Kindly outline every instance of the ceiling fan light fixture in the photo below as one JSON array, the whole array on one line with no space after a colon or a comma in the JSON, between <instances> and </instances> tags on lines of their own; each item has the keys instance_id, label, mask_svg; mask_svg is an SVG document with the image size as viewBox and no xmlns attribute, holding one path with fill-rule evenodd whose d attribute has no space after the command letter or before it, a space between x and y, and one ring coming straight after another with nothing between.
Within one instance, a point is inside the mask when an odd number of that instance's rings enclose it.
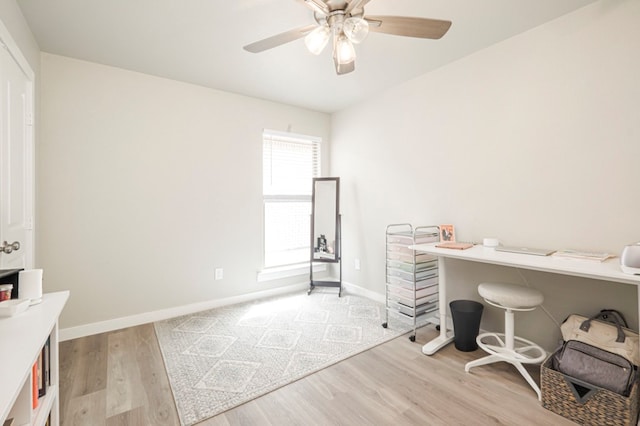
<instances>
[{"instance_id":1,"label":"ceiling fan light fixture","mask_svg":"<svg viewBox=\"0 0 640 426\"><path fill-rule=\"evenodd\" d=\"M357 17L350 17L344 21L343 28L344 33L349 39L352 43L358 44L364 40L368 34L369 30L369 24L365 19Z\"/></svg>"},{"instance_id":2,"label":"ceiling fan light fixture","mask_svg":"<svg viewBox=\"0 0 640 426\"><path fill-rule=\"evenodd\" d=\"M338 64L347 64L351 62L355 61L356 55L354 47L351 41L344 34L340 34L337 38L334 53Z\"/></svg>"},{"instance_id":3,"label":"ceiling fan light fixture","mask_svg":"<svg viewBox=\"0 0 640 426\"><path fill-rule=\"evenodd\" d=\"M306 35L304 41L307 48L311 53L315 55L319 55L327 44L330 38L331 33L329 27L325 25L321 25Z\"/></svg>"}]
</instances>

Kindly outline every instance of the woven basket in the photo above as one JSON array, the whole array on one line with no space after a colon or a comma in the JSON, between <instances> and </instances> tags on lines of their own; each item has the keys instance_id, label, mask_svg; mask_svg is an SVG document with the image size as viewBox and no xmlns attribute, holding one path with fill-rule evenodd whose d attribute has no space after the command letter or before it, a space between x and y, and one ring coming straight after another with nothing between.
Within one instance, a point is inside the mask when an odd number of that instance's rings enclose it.
<instances>
[{"instance_id":1,"label":"woven basket","mask_svg":"<svg viewBox=\"0 0 640 426\"><path fill-rule=\"evenodd\" d=\"M542 403L545 408L579 424L599 426L604 425L636 425L639 409L639 399L638 380L633 383L629 396L625 396L586 383L561 373L552 369L551 363L552 355L541 365L541 381Z\"/></svg>"}]
</instances>

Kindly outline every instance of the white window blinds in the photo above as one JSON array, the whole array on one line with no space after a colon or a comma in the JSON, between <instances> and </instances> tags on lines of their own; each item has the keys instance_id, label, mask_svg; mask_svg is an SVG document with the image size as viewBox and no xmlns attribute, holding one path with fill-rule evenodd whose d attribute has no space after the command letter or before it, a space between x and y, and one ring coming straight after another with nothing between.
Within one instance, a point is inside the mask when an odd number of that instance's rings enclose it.
<instances>
[{"instance_id":1,"label":"white window blinds","mask_svg":"<svg viewBox=\"0 0 640 426\"><path fill-rule=\"evenodd\" d=\"M265 130L263 136L263 195L268 196L311 196L312 178L320 175L320 138Z\"/></svg>"},{"instance_id":2,"label":"white window blinds","mask_svg":"<svg viewBox=\"0 0 640 426\"><path fill-rule=\"evenodd\" d=\"M264 208L264 266L269 267L287 265L309 261L310 241L310 218L311 210L312 178L320 175L320 138L265 130L263 134L263 186Z\"/></svg>"}]
</instances>

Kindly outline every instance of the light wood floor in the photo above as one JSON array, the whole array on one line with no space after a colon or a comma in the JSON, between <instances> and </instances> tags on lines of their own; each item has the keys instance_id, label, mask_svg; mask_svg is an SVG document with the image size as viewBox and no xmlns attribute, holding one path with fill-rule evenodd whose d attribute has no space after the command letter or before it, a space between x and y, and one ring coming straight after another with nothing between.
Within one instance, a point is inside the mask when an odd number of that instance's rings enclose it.
<instances>
[{"instance_id":1,"label":"light wood floor","mask_svg":"<svg viewBox=\"0 0 640 426\"><path fill-rule=\"evenodd\" d=\"M502 363L476 368L469 373L464 372L464 363L485 355L481 350L468 353L458 352L452 344L432 356L421 354L422 345L436 336L436 331L429 326L418 330L415 344L403 336L367 351L203 422L201 426L226 425L365 425L572 425L575 424L545 409L540 405L534 392L512 366ZM180 425L153 326L149 324L64 342L60 344L61 418L63 425Z\"/></svg>"}]
</instances>

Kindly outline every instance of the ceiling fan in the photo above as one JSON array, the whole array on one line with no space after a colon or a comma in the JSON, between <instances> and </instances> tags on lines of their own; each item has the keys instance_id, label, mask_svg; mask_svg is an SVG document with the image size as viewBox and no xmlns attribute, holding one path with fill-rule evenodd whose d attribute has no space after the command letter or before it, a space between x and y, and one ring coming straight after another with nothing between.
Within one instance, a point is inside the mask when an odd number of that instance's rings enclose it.
<instances>
[{"instance_id":1,"label":"ceiling fan","mask_svg":"<svg viewBox=\"0 0 640 426\"><path fill-rule=\"evenodd\" d=\"M364 6L371 0L296 0L303 3L313 11L316 24L307 25L284 32L244 46L245 50L252 53L258 53L304 37L306 46L311 53L319 55L331 38L333 45L333 58L337 75L352 72L355 68L355 50L353 45L362 42L370 31L403 36L432 39L439 39L447 32L451 25L450 21L413 17L391 16L365 16Z\"/></svg>"}]
</instances>

